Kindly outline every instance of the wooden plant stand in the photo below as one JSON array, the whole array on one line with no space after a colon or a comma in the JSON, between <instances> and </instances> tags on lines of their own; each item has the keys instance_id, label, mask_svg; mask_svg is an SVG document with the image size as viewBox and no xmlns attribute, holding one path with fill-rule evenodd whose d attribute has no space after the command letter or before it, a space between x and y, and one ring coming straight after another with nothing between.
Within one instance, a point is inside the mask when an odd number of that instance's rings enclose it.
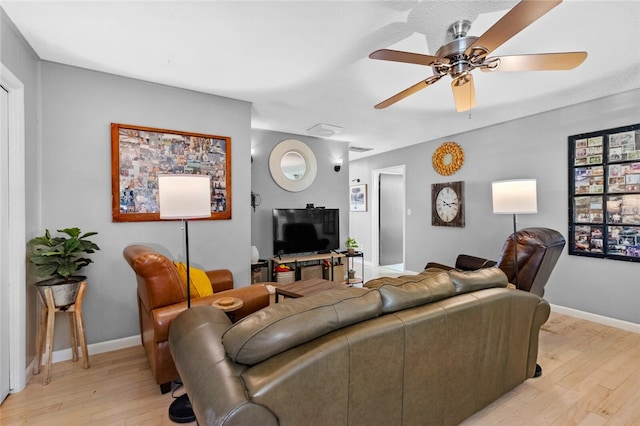
<instances>
[{"instance_id":1,"label":"wooden plant stand","mask_svg":"<svg viewBox=\"0 0 640 426\"><path fill-rule=\"evenodd\" d=\"M33 370L34 375L39 374L42 361L43 350L46 342L46 359L43 379L42 384L47 385L50 381L54 331L55 319L55 314L60 312L69 314L71 342L72 346L72 358L74 362L78 360L78 344L81 347L83 359L83 368L90 368L87 348L85 331L82 314L82 304L86 289L86 281L81 282L75 302L71 305L64 307L56 307L53 299L53 295L50 288L44 288L45 297L40 291L37 292L39 297L41 306L40 313L39 333L38 337L36 362Z\"/></svg>"}]
</instances>

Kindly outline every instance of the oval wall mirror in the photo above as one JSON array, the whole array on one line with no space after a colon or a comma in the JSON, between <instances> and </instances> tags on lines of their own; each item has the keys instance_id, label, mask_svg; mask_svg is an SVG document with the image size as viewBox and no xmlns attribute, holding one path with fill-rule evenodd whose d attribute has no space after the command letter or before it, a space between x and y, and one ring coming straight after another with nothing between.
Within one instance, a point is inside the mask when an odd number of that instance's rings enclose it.
<instances>
[{"instance_id":1,"label":"oval wall mirror","mask_svg":"<svg viewBox=\"0 0 640 426\"><path fill-rule=\"evenodd\" d=\"M304 158L298 152L294 151L288 151L282 156L280 166L283 173L288 179L295 181L300 180L304 175L306 171L306 162Z\"/></svg>"},{"instance_id":2,"label":"oval wall mirror","mask_svg":"<svg viewBox=\"0 0 640 426\"><path fill-rule=\"evenodd\" d=\"M301 141L291 139L285 140L277 144L272 151L269 158L269 166L270 172L275 182L284 189L293 192L299 192L309 187L315 179L317 171L317 164L315 156L309 147Z\"/></svg>"}]
</instances>

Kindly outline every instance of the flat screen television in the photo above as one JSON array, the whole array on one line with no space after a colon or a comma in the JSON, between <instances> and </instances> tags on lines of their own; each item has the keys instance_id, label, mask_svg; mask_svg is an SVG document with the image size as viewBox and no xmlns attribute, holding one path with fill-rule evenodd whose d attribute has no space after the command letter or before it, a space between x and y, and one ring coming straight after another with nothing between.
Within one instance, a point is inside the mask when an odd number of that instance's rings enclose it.
<instances>
[{"instance_id":1,"label":"flat screen television","mask_svg":"<svg viewBox=\"0 0 640 426\"><path fill-rule=\"evenodd\" d=\"M333 250L338 250L340 246L339 235L339 209L329 209L312 208L308 209L273 209L273 255L309 253L327 253Z\"/></svg>"}]
</instances>

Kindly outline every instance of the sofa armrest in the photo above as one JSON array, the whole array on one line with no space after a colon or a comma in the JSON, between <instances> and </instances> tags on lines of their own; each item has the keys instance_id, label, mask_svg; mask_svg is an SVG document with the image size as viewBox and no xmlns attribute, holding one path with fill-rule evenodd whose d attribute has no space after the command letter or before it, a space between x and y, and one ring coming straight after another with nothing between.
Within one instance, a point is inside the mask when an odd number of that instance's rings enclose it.
<instances>
[{"instance_id":1,"label":"sofa armrest","mask_svg":"<svg viewBox=\"0 0 640 426\"><path fill-rule=\"evenodd\" d=\"M491 267L496 265L496 262L492 260L464 254L460 254L456 260L456 269L465 270L474 270L486 268Z\"/></svg>"},{"instance_id":2,"label":"sofa armrest","mask_svg":"<svg viewBox=\"0 0 640 426\"><path fill-rule=\"evenodd\" d=\"M455 267L450 266L442 264L435 262L428 262L424 269L433 268L443 269L447 271L452 269L456 269L464 271L469 271L492 267L496 265L496 261L492 260L464 254L460 254L456 260Z\"/></svg>"},{"instance_id":3,"label":"sofa armrest","mask_svg":"<svg viewBox=\"0 0 640 426\"><path fill-rule=\"evenodd\" d=\"M224 291L233 289L234 283L233 276L231 271L227 269L218 269L216 270L205 271L211 283L214 293L218 293Z\"/></svg>"},{"instance_id":4,"label":"sofa armrest","mask_svg":"<svg viewBox=\"0 0 640 426\"><path fill-rule=\"evenodd\" d=\"M222 336L232 324L223 312L212 307L195 307L179 315L174 322L169 337L169 345L178 372L191 401L193 410L199 424L204 425L251 425L278 426L278 418L265 406L251 402L247 394L245 385L241 376L246 367L232 362L227 355L221 342Z\"/></svg>"},{"instance_id":5,"label":"sofa armrest","mask_svg":"<svg viewBox=\"0 0 640 426\"><path fill-rule=\"evenodd\" d=\"M424 268L425 270L430 268L434 268L441 269L447 271L448 271L455 268L454 267L442 264L435 262L428 262L426 266Z\"/></svg>"}]
</instances>

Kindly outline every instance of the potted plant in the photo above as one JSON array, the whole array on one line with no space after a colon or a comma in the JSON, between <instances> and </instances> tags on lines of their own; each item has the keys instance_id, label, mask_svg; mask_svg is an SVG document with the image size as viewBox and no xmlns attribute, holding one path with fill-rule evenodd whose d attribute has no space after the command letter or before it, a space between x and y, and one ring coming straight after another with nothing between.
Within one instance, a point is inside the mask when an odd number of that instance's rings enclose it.
<instances>
[{"instance_id":1,"label":"potted plant","mask_svg":"<svg viewBox=\"0 0 640 426\"><path fill-rule=\"evenodd\" d=\"M351 280L355 279L355 277L356 271L353 269L349 269L348 272L348 279Z\"/></svg>"},{"instance_id":2,"label":"potted plant","mask_svg":"<svg viewBox=\"0 0 640 426\"><path fill-rule=\"evenodd\" d=\"M89 232L82 234L78 227L57 230L57 232L67 235L53 237L47 228L44 236L33 238L29 243L32 248L29 259L37 268L37 276L42 277L52 277L43 281L36 283L43 295L45 287L50 287L53 293L55 305L59 307L67 306L74 303L80 283L85 280L87 276L73 275L94 261L84 256L101 249L94 243L87 239L98 232Z\"/></svg>"},{"instance_id":3,"label":"potted plant","mask_svg":"<svg viewBox=\"0 0 640 426\"><path fill-rule=\"evenodd\" d=\"M357 241L351 237L348 237L346 241L346 243L347 251L349 255L353 255L355 253L355 249L359 247Z\"/></svg>"}]
</instances>

